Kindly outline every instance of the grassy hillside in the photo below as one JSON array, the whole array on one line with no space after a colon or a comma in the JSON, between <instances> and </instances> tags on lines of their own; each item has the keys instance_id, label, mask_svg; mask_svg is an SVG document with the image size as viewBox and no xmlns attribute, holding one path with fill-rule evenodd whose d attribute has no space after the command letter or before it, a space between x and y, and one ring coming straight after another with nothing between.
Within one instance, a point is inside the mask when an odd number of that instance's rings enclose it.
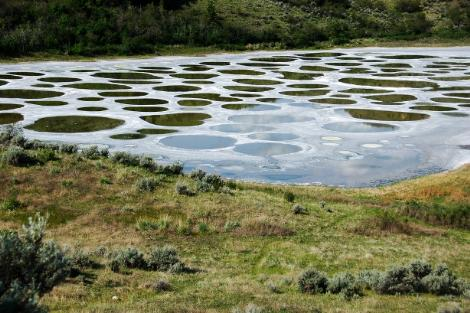
<instances>
[{"instance_id":1,"label":"grassy hillside","mask_svg":"<svg viewBox=\"0 0 470 313\"><path fill-rule=\"evenodd\" d=\"M12 0L0 2L0 57L26 56L37 53L45 53L57 55L77 55L82 56L109 55L153 54L184 47L211 47L215 49L241 50L246 49L277 49L352 44L365 40L383 42L399 40L413 41L425 38L441 41L468 39L470 32L470 3L465 0L321 0L314 1L298 0L184 0L176 1L144 0L114 1L86 0L41 0L35 1Z\"/></svg>"},{"instance_id":2,"label":"grassy hillside","mask_svg":"<svg viewBox=\"0 0 470 313\"><path fill-rule=\"evenodd\" d=\"M432 264L447 263L459 278L470 280L470 165L457 170L374 189L352 189L306 186L282 186L225 181L225 187L207 192L195 178L167 173L162 168L150 171L140 166L124 165L133 158L127 155L116 157L100 157L88 151L69 154L36 144L36 148L27 148L26 153L36 161L26 166L13 166L11 147L2 147L0 229L17 229L34 213L49 214L48 237L86 255L99 265L84 270L80 275L68 279L42 298L41 302L52 312L226 312L252 304L252 312L437 312L438 308L450 302L457 302L463 311L470 306L469 296L438 296L427 293L396 295L387 295L366 289L363 296L349 300L337 294L306 294L300 292L297 282L301 272L314 267L330 276L346 271L356 275L362 271L372 269L383 271L395 264L404 264L416 259L424 259ZM131 246L147 253L154 247L167 244L176 248L182 261L193 270L189 273L176 273L128 268L113 272L108 255ZM154 287L158 280L169 284L170 288ZM183 186L198 193L192 196L185 195ZM293 210L293 204L300 204L306 211L298 209Z\"/></svg>"}]
</instances>

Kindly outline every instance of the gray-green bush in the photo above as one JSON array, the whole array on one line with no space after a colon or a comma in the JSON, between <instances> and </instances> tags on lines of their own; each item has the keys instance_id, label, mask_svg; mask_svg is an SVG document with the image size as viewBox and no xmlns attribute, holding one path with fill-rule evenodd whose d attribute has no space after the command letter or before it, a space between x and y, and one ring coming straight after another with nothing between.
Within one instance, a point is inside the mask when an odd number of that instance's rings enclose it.
<instances>
[{"instance_id":1,"label":"gray-green bush","mask_svg":"<svg viewBox=\"0 0 470 313\"><path fill-rule=\"evenodd\" d=\"M157 247L152 250L149 255L147 262L147 267L152 270L161 271L169 271L173 268L177 268L178 264L179 263L183 264L179 259L175 248L170 246L165 246L163 247ZM183 268L184 270L184 265Z\"/></svg>"},{"instance_id":2,"label":"gray-green bush","mask_svg":"<svg viewBox=\"0 0 470 313\"><path fill-rule=\"evenodd\" d=\"M55 242L51 241L45 242L44 238L47 219L38 215L34 219L30 218L28 222L23 228L21 233L10 231L4 231L0 233L0 312L44 312L41 308L37 306L37 297L49 292L55 286L66 279L70 273L70 262L63 251Z\"/></svg>"},{"instance_id":3,"label":"gray-green bush","mask_svg":"<svg viewBox=\"0 0 470 313\"><path fill-rule=\"evenodd\" d=\"M303 273L300 277L298 281L298 285L301 292L306 293L315 294L320 293L324 293L327 291L329 282L327 276L323 273L315 269L310 269Z\"/></svg>"},{"instance_id":4,"label":"gray-green bush","mask_svg":"<svg viewBox=\"0 0 470 313\"><path fill-rule=\"evenodd\" d=\"M2 164L6 164L14 166L28 166L36 163L37 162L35 158L29 153L27 151L20 147L16 146L11 146L2 154L1 159Z\"/></svg>"},{"instance_id":5,"label":"gray-green bush","mask_svg":"<svg viewBox=\"0 0 470 313\"><path fill-rule=\"evenodd\" d=\"M143 177L145 178L140 178L140 179L136 181L136 188L141 191L146 192L151 192L155 191L156 187L158 186L160 182L158 179L151 177Z\"/></svg>"}]
</instances>

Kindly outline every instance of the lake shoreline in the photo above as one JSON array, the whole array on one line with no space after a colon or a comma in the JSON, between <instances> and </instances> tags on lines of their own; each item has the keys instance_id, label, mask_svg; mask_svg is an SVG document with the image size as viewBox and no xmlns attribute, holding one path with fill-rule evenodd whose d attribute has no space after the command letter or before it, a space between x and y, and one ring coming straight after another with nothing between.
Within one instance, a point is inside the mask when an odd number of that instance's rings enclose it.
<instances>
[{"instance_id":1,"label":"lake shoreline","mask_svg":"<svg viewBox=\"0 0 470 313\"><path fill-rule=\"evenodd\" d=\"M311 47L297 48L293 47L279 49L275 48L271 49L264 47L257 49L242 47L239 49L227 49L218 47L182 46L167 46L157 50L155 54L115 55L98 55L94 56L72 55L66 55L51 53L35 53L29 56L13 57L10 58L0 57L0 64L9 64L54 61L66 61L75 62L79 61L88 62L108 60L117 60L140 59L144 60L158 57L179 56L202 56L226 54L237 54L259 52L311 51L322 50L365 48L423 48L466 47L470 46L470 38L452 39L446 39L429 37L414 41L404 40L386 40L364 39L357 40L351 43L340 45L326 43Z\"/></svg>"}]
</instances>

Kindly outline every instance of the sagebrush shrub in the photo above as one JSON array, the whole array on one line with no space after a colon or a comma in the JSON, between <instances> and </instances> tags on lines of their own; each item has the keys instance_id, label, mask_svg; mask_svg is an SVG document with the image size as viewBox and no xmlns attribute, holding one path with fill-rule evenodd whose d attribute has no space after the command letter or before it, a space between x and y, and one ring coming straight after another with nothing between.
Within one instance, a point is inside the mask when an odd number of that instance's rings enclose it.
<instances>
[{"instance_id":1,"label":"sagebrush shrub","mask_svg":"<svg viewBox=\"0 0 470 313\"><path fill-rule=\"evenodd\" d=\"M158 179L150 177L143 177L145 178L140 178L140 179L136 181L136 188L141 191L147 192L151 192L155 191L156 187L158 186L160 182Z\"/></svg>"},{"instance_id":2,"label":"sagebrush shrub","mask_svg":"<svg viewBox=\"0 0 470 313\"><path fill-rule=\"evenodd\" d=\"M139 159L139 167L143 168L149 171L154 172L158 167L154 159L150 158L152 157L141 156Z\"/></svg>"},{"instance_id":3,"label":"sagebrush shrub","mask_svg":"<svg viewBox=\"0 0 470 313\"><path fill-rule=\"evenodd\" d=\"M90 254L85 252L80 249L76 249L70 254L69 259L71 270L71 276L75 276L83 272L84 269L97 267L96 266L98 265L92 258Z\"/></svg>"},{"instance_id":4,"label":"sagebrush shrub","mask_svg":"<svg viewBox=\"0 0 470 313\"><path fill-rule=\"evenodd\" d=\"M221 176L213 174L209 175L205 175L200 179L197 182L197 187L198 191L203 192L212 192L210 191L216 192L220 190L225 184L225 182L222 178Z\"/></svg>"},{"instance_id":5,"label":"sagebrush shrub","mask_svg":"<svg viewBox=\"0 0 470 313\"><path fill-rule=\"evenodd\" d=\"M360 272L357 277L357 281L363 288L371 290L375 290L377 287L382 277L382 273L380 271L374 270L366 270Z\"/></svg>"},{"instance_id":6,"label":"sagebrush shrub","mask_svg":"<svg viewBox=\"0 0 470 313\"><path fill-rule=\"evenodd\" d=\"M153 285L153 289L158 292L170 291L171 289L171 284L168 282L164 280L159 280Z\"/></svg>"},{"instance_id":7,"label":"sagebrush shrub","mask_svg":"<svg viewBox=\"0 0 470 313\"><path fill-rule=\"evenodd\" d=\"M5 313L45 313L48 311L42 307L38 303L38 297L36 293L30 288L26 286L22 285L15 280L7 289L0 280L0 312Z\"/></svg>"},{"instance_id":8,"label":"sagebrush shrub","mask_svg":"<svg viewBox=\"0 0 470 313\"><path fill-rule=\"evenodd\" d=\"M177 176L182 174L184 168L182 163L180 162L175 162L173 163L168 165L160 166L159 167L156 171L160 173L169 176Z\"/></svg>"},{"instance_id":9,"label":"sagebrush shrub","mask_svg":"<svg viewBox=\"0 0 470 313\"><path fill-rule=\"evenodd\" d=\"M109 264L110 268L114 271L118 271L122 268L137 269L145 269L147 266L144 256L139 250L133 247L129 247L129 248L115 252Z\"/></svg>"},{"instance_id":10,"label":"sagebrush shrub","mask_svg":"<svg viewBox=\"0 0 470 313\"><path fill-rule=\"evenodd\" d=\"M84 157L88 159L94 160L104 157L102 158L107 158L109 155L109 150L106 148L99 148L98 146L94 145L86 148L82 148L81 155Z\"/></svg>"},{"instance_id":11,"label":"sagebrush shrub","mask_svg":"<svg viewBox=\"0 0 470 313\"><path fill-rule=\"evenodd\" d=\"M69 154L73 154L78 152L78 146L74 144L61 144L59 147L59 152Z\"/></svg>"},{"instance_id":12,"label":"sagebrush shrub","mask_svg":"<svg viewBox=\"0 0 470 313\"><path fill-rule=\"evenodd\" d=\"M205 171L199 169L192 171L190 174L190 178L194 179L195 180L201 180L208 174Z\"/></svg>"},{"instance_id":13,"label":"sagebrush shrub","mask_svg":"<svg viewBox=\"0 0 470 313\"><path fill-rule=\"evenodd\" d=\"M328 279L325 274L315 269L310 269L303 273L300 277L298 281L299 288L301 292L314 294L319 293L325 293L327 290L329 284Z\"/></svg>"},{"instance_id":14,"label":"sagebrush shrub","mask_svg":"<svg viewBox=\"0 0 470 313\"><path fill-rule=\"evenodd\" d=\"M297 215L298 214L307 214L307 209L301 205L297 204L294 204L292 208L292 212Z\"/></svg>"},{"instance_id":15,"label":"sagebrush shrub","mask_svg":"<svg viewBox=\"0 0 470 313\"><path fill-rule=\"evenodd\" d=\"M111 155L110 160L114 163L123 164L121 165L130 166L138 166L140 163L140 156L134 155L127 152L116 152Z\"/></svg>"},{"instance_id":16,"label":"sagebrush shrub","mask_svg":"<svg viewBox=\"0 0 470 313\"><path fill-rule=\"evenodd\" d=\"M188 186L183 184L176 184L175 189L175 191L178 195L193 196L195 195L195 192L191 190L190 190Z\"/></svg>"},{"instance_id":17,"label":"sagebrush shrub","mask_svg":"<svg viewBox=\"0 0 470 313\"><path fill-rule=\"evenodd\" d=\"M364 295L362 289L356 279L353 274L347 273L339 273L333 276L329 281L328 287L328 291L334 294L341 293L345 299L350 299Z\"/></svg>"},{"instance_id":18,"label":"sagebrush shrub","mask_svg":"<svg viewBox=\"0 0 470 313\"><path fill-rule=\"evenodd\" d=\"M2 154L1 159L2 164L6 164L14 166L28 166L33 164L37 162L36 161L27 151L20 147L16 146L11 146Z\"/></svg>"},{"instance_id":19,"label":"sagebrush shrub","mask_svg":"<svg viewBox=\"0 0 470 313\"><path fill-rule=\"evenodd\" d=\"M376 291L382 294L408 294L414 292L414 287L416 284L416 279L407 267L403 266L394 266L384 273L381 278L376 288Z\"/></svg>"},{"instance_id":20,"label":"sagebrush shrub","mask_svg":"<svg viewBox=\"0 0 470 313\"><path fill-rule=\"evenodd\" d=\"M70 275L70 262L60 247L54 241L44 242L44 238L46 223L46 218L37 215L35 219L31 218L23 228L21 233L10 231L0 231L0 312L45 312L41 308L37 306L37 297L51 290L55 286L64 280Z\"/></svg>"},{"instance_id":21,"label":"sagebrush shrub","mask_svg":"<svg viewBox=\"0 0 470 313\"><path fill-rule=\"evenodd\" d=\"M445 264L441 264L436 267L430 274L423 278L423 284L428 292L438 295L461 295L465 291L464 282L458 279L454 273L445 265Z\"/></svg>"},{"instance_id":22,"label":"sagebrush shrub","mask_svg":"<svg viewBox=\"0 0 470 313\"><path fill-rule=\"evenodd\" d=\"M165 246L163 247L157 247L153 249L150 253L148 258L147 263L148 268L152 270L163 271L168 271L174 266L178 263L181 263L178 257L177 252L175 248L170 246Z\"/></svg>"},{"instance_id":23,"label":"sagebrush shrub","mask_svg":"<svg viewBox=\"0 0 470 313\"><path fill-rule=\"evenodd\" d=\"M286 201L291 203L295 201L295 195L291 192L287 191L289 192L285 192L283 197Z\"/></svg>"},{"instance_id":24,"label":"sagebrush shrub","mask_svg":"<svg viewBox=\"0 0 470 313\"><path fill-rule=\"evenodd\" d=\"M240 222L238 221L226 221L226 223L224 225L224 231L226 232L230 232L241 226Z\"/></svg>"}]
</instances>

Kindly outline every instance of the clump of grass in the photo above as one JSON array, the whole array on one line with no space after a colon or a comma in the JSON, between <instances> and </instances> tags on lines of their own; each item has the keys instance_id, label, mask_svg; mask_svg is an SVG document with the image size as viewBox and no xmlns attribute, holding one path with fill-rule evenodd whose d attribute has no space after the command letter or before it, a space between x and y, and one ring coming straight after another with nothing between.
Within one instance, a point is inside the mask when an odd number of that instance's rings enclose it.
<instances>
[{"instance_id":1,"label":"clump of grass","mask_svg":"<svg viewBox=\"0 0 470 313\"><path fill-rule=\"evenodd\" d=\"M100 180L100 184L103 185L111 185L112 183L111 179L107 177L101 177Z\"/></svg>"},{"instance_id":2,"label":"clump of grass","mask_svg":"<svg viewBox=\"0 0 470 313\"><path fill-rule=\"evenodd\" d=\"M265 220L256 220L248 222L241 227L236 230L237 234L247 236L289 236L293 235L294 233L292 230L286 227L276 224L270 222Z\"/></svg>"},{"instance_id":3,"label":"clump of grass","mask_svg":"<svg viewBox=\"0 0 470 313\"><path fill-rule=\"evenodd\" d=\"M241 225L239 221L234 221L228 220L230 221L226 221L226 223L224 225L224 231L226 232L230 232L240 227Z\"/></svg>"},{"instance_id":4,"label":"clump of grass","mask_svg":"<svg viewBox=\"0 0 470 313\"><path fill-rule=\"evenodd\" d=\"M462 309L461 308L458 303L448 303L441 305L438 309L437 313L463 313Z\"/></svg>"},{"instance_id":5,"label":"clump of grass","mask_svg":"<svg viewBox=\"0 0 470 313\"><path fill-rule=\"evenodd\" d=\"M9 211L14 211L20 208L21 208L22 204L18 199L18 193L15 191L11 192L10 193L5 200L2 201L0 205L0 210Z\"/></svg>"},{"instance_id":6,"label":"clump of grass","mask_svg":"<svg viewBox=\"0 0 470 313\"><path fill-rule=\"evenodd\" d=\"M167 216L159 219L139 218L136 223L136 228L141 231L163 230L169 229L170 225L170 218Z\"/></svg>"},{"instance_id":7,"label":"clump of grass","mask_svg":"<svg viewBox=\"0 0 470 313\"><path fill-rule=\"evenodd\" d=\"M414 233L415 231L412 226L396 213L392 211L388 210L381 210L376 216L367 219L353 229L355 233L368 236L380 234L403 234L410 235Z\"/></svg>"},{"instance_id":8,"label":"clump of grass","mask_svg":"<svg viewBox=\"0 0 470 313\"><path fill-rule=\"evenodd\" d=\"M188 236L193 234L193 223L191 219L187 219L185 220L179 220L176 229L177 233L179 234Z\"/></svg>"},{"instance_id":9,"label":"clump of grass","mask_svg":"<svg viewBox=\"0 0 470 313\"><path fill-rule=\"evenodd\" d=\"M443 225L447 225L465 228L466 229L470 229L470 204L467 202L426 202L415 200L410 200L397 203L396 206L402 214L434 224Z\"/></svg>"},{"instance_id":10,"label":"clump of grass","mask_svg":"<svg viewBox=\"0 0 470 313\"><path fill-rule=\"evenodd\" d=\"M231 313L263 313L264 311L264 309L263 308L251 303L242 308L236 308L232 309Z\"/></svg>"}]
</instances>

